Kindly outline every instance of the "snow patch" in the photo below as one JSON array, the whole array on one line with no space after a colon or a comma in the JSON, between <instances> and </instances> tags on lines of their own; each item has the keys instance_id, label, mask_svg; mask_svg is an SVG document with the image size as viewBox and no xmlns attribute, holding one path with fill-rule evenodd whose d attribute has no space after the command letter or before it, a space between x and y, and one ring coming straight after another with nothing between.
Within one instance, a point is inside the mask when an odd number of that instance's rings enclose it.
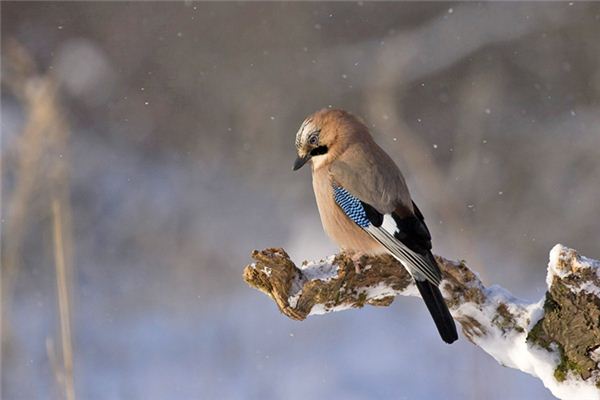
<instances>
[{"instance_id":1,"label":"snow patch","mask_svg":"<svg viewBox=\"0 0 600 400\"><path fill-rule=\"evenodd\" d=\"M339 266L333 263L336 256L331 256L317 262L313 261L308 262L299 267L303 274L309 281L316 280L320 280L326 282L336 278L339 270Z\"/></svg>"},{"instance_id":2,"label":"snow patch","mask_svg":"<svg viewBox=\"0 0 600 400\"><path fill-rule=\"evenodd\" d=\"M381 282L376 285L371 287L368 287L360 292L366 294L366 298L369 300L380 300L387 297L395 296L398 292L386 284Z\"/></svg>"},{"instance_id":3,"label":"snow patch","mask_svg":"<svg viewBox=\"0 0 600 400\"><path fill-rule=\"evenodd\" d=\"M565 271L561 265L561 261L565 261L564 252L565 254L565 248L561 244L557 244L551 249L550 254L548 268L548 272L547 276L546 281L548 288L551 286L554 278L556 276L560 278L564 278L569 275L570 271Z\"/></svg>"},{"instance_id":4,"label":"snow patch","mask_svg":"<svg viewBox=\"0 0 600 400\"><path fill-rule=\"evenodd\" d=\"M328 306L324 304L315 304L312 308L309 314L310 315L321 315L333 312L348 310L348 309L352 308L352 304L345 303L340 305L332 306Z\"/></svg>"}]
</instances>

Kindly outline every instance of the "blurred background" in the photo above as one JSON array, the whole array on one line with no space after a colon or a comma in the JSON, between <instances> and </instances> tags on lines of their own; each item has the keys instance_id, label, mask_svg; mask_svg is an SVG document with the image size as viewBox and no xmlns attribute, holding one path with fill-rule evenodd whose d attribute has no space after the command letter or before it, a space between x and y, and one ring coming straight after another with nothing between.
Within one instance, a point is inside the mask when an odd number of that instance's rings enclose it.
<instances>
[{"instance_id":1,"label":"blurred background","mask_svg":"<svg viewBox=\"0 0 600 400\"><path fill-rule=\"evenodd\" d=\"M427 399L548 399L552 397L537 379L504 367L463 339L453 346L442 343L420 299L399 298L390 308L366 308L293 322L280 314L271 300L246 286L240 276L252 249L283 247L298 261L323 257L337 250L322 231L312 192L309 168L292 174L295 132L306 115L324 107L342 107L364 118L378 142L400 166L433 234L435 251L448 258L465 259L489 284L498 283L529 302L543 297L548 251L559 242L599 259L600 169L600 3L169 3L1 2L2 65L2 399Z\"/></svg>"}]
</instances>

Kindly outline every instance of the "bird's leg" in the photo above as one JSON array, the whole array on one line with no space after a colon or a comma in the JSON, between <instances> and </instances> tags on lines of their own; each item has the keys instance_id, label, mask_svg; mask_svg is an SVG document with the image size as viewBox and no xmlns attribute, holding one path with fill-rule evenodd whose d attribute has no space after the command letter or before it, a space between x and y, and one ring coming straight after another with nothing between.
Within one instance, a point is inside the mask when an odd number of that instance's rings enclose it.
<instances>
[{"instance_id":1,"label":"bird's leg","mask_svg":"<svg viewBox=\"0 0 600 400\"><path fill-rule=\"evenodd\" d=\"M357 252L353 251L349 254L354 266L356 275L357 274L361 274L362 272L363 266L361 260L361 259L364 254ZM366 266L364 267L368 267L370 266Z\"/></svg>"}]
</instances>

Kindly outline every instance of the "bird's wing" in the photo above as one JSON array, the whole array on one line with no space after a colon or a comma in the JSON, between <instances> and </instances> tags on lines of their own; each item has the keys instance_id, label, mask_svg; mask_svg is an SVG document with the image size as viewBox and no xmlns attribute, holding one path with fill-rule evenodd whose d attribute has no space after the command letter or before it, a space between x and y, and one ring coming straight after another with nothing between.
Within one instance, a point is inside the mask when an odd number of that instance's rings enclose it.
<instances>
[{"instance_id":1,"label":"bird's wing","mask_svg":"<svg viewBox=\"0 0 600 400\"><path fill-rule=\"evenodd\" d=\"M397 259L402 262L414 278L420 281L428 281L437 286L441 280L441 273L437 264L431 253L431 237L420 212L415 206L416 216L412 211L401 205L391 212L387 213L382 213L358 196L334 180L333 185L334 198L336 203L348 217L380 243Z\"/></svg>"},{"instance_id":2,"label":"bird's wing","mask_svg":"<svg viewBox=\"0 0 600 400\"><path fill-rule=\"evenodd\" d=\"M381 213L391 213L399 206L404 206L412 215L412 204L409 192L401 172L391 158L374 142L356 143L352 145L332 163L329 169L332 179L362 201L369 204Z\"/></svg>"}]
</instances>

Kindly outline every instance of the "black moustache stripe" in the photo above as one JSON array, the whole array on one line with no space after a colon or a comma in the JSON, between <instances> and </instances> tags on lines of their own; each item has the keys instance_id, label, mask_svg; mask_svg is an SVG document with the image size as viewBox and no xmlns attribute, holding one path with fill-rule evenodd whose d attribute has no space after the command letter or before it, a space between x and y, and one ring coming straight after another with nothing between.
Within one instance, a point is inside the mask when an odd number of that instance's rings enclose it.
<instances>
[{"instance_id":1,"label":"black moustache stripe","mask_svg":"<svg viewBox=\"0 0 600 400\"><path fill-rule=\"evenodd\" d=\"M326 146L320 146L318 147L317 147L312 150L311 149L310 155L313 156L321 155L327 153L328 149L328 147Z\"/></svg>"}]
</instances>

